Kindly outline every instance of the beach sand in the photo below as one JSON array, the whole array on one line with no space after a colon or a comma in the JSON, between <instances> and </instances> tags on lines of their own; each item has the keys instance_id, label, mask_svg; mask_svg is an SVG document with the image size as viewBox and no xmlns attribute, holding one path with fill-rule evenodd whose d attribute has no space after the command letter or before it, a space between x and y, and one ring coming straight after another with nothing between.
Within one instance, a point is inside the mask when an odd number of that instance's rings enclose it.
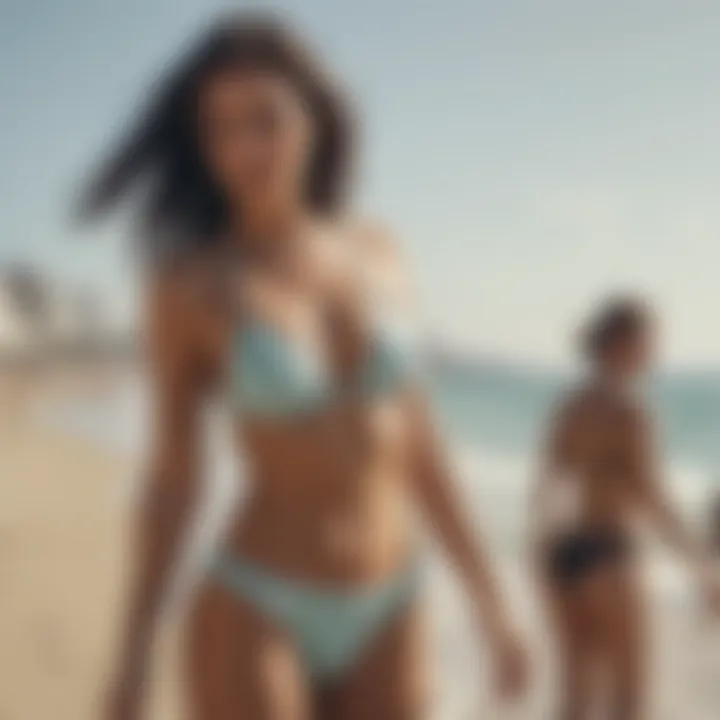
<instances>
[{"instance_id":1,"label":"beach sand","mask_svg":"<svg viewBox=\"0 0 720 720\"><path fill-rule=\"evenodd\" d=\"M87 720L101 718L101 692L113 655L118 630L127 566L129 504L118 490L133 470L132 460L75 435L37 422L37 406L78 391L78 378L35 378L20 400L2 403L0 417L0 720ZM432 558L430 590L436 640L433 649L440 692L437 720L465 720L473 717L549 719L551 698L552 655L530 586L518 568L505 567L512 602L530 635L537 668L533 694L522 706L509 713L492 708L482 681L482 657L478 657L470 637L461 597L439 558ZM720 628L711 631L700 619L685 596L669 594L654 602L653 617L657 631L652 685L655 703L649 720L709 720L720 716ZM152 682L149 719L158 720L182 719L176 629L170 625L160 643Z\"/></svg>"},{"instance_id":2,"label":"beach sand","mask_svg":"<svg viewBox=\"0 0 720 720\"><path fill-rule=\"evenodd\" d=\"M5 720L87 720L101 717L101 688L111 663L121 610L127 555L128 504L119 502L117 488L127 472L127 460L75 436L41 426L34 421L37 405L78 391L78 377L38 375L26 379L25 388L11 387L4 380L0 417L0 719ZM153 718L177 718L167 661L162 663L159 679L154 683Z\"/></svg>"}]
</instances>

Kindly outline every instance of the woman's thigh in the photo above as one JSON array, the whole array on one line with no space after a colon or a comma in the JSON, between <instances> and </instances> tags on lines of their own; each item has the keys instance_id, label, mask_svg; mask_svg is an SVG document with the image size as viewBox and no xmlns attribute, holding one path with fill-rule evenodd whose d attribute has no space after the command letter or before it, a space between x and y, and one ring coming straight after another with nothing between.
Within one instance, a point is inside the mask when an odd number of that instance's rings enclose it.
<instances>
[{"instance_id":1,"label":"woman's thigh","mask_svg":"<svg viewBox=\"0 0 720 720\"><path fill-rule=\"evenodd\" d=\"M572 704L587 706L596 695L598 672L609 682L610 695L604 700L615 707L613 717L636 718L644 696L645 644L642 600L634 574L621 568L602 568L577 588L556 595L555 612L563 696Z\"/></svg>"},{"instance_id":2,"label":"woman's thigh","mask_svg":"<svg viewBox=\"0 0 720 720\"><path fill-rule=\"evenodd\" d=\"M329 697L321 717L340 720L421 720L427 717L431 697L426 636L425 608L418 600L393 618L370 642L366 650Z\"/></svg>"},{"instance_id":3,"label":"woman's thigh","mask_svg":"<svg viewBox=\"0 0 720 720\"><path fill-rule=\"evenodd\" d=\"M189 617L186 651L188 679L188 720L312 720L307 684L296 651L288 634L250 604L239 599L220 586L209 585L200 592Z\"/></svg>"},{"instance_id":4,"label":"woman's thigh","mask_svg":"<svg viewBox=\"0 0 720 720\"><path fill-rule=\"evenodd\" d=\"M563 587L550 586L548 594L557 659L559 703L562 717L567 718L583 717L589 712L597 693L597 671L601 658L601 639L603 630L598 626L598 619L592 596L595 589L591 584L579 583L575 586Z\"/></svg>"},{"instance_id":5,"label":"woman's thigh","mask_svg":"<svg viewBox=\"0 0 720 720\"><path fill-rule=\"evenodd\" d=\"M643 592L637 579L627 575L616 577L615 602L608 607L606 642L606 652L611 690L611 699L616 717L633 719L642 717L646 709L648 652L647 609Z\"/></svg>"}]
</instances>

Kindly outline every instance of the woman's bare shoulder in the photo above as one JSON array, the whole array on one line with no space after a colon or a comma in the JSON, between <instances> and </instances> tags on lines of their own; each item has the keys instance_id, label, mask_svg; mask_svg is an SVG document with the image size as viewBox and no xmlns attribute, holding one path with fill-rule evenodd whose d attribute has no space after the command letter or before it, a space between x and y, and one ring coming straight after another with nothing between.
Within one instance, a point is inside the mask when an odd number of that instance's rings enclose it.
<instances>
[{"instance_id":1,"label":"woman's bare shoulder","mask_svg":"<svg viewBox=\"0 0 720 720\"><path fill-rule=\"evenodd\" d=\"M146 276L144 318L145 341L151 349L170 360L193 357L203 357L210 352L211 338L225 326L230 307L228 283L218 257L209 254L153 267Z\"/></svg>"},{"instance_id":2,"label":"woman's bare shoulder","mask_svg":"<svg viewBox=\"0 0 720 720\"><path fill-rule=\"evenodd\" d=\"M590 404L590 393L587 387L581 383L564 389L558 396L555 401L553 408L553 414L558 422L572 422L585 412Z\"/></svg>"},{"instance_id":3,"label":"woman's bare shoulder","mask_svg":"<svg viewBox=\"0 0 720 720\"><path fill-rule=\"evenodd\" d=\"M643 404L633 398L622 393L609 393L592 385L581 385L567 391L558 403L556 416L565 427L579 427L583 425L594 428L612 428L628 435L643 434L651 431L652 417Z\"/></svg>"},{"instance_id":4,"label":"woman's bare shoulder","mask_svg":"<svg viewBox=\"0 0 720 720\"><path fill-rule=\"evenodd\" d=\"M184 314L187 320L209 311L217 310L227 299L232 280L227 259L220 251L212 251L202 254L197 254L171 263L157 264L146 275L146 285L151 304L157 311L165 309L169 312Z\"/></svg>"},{"instance_id":5,"label":"woman's bare shoulder","mask_svg":"<svg viewBox=\"0 0 720 720\"><path fill-rule=\"evenodd\" d=\"M347 221L347 232L353 244L357 247L368 257L387 262L403 262L403 255L400 242L397 235L388 224L380 220L371 218L352 218Z\"/></svg>"},{"instance_id":6,"label":"woman's bare shoulder","mask_svg":"<svg viewBox=\"0 0 720 720\"><path fill-rule=\"evenodd\" d=\"M378 220L361 219L354 221L351 235L353 244L362 262L376 281L392 295L407 300L417 301L418 295L413 268L397 234L386 224Z\"/></svg>"}]
</instances>

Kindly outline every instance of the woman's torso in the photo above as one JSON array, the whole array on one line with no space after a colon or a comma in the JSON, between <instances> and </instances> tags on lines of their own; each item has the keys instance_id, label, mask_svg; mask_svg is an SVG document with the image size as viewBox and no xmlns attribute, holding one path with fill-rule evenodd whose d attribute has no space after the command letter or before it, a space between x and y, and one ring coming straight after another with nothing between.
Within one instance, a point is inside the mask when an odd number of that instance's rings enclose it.
<instances>
[{"instance_id":1,"label":"woman's torso","mask_svg":"<svg viewBox=\"0 0 720 720\"><path fill-rule=\"evenodd\" d=\"M208 304L202 339L220 382L222 396L234 413L236 445L247 473L248 493L231 526L227 541L229 551L290 577L333 583L372 581L395 571L412 549L403 489L410 469L410 436L401 361L398 380L383 384L367 377L384 368L376 353L385 349L372 305L392 302L392 273L382 248L362 246L362 254L346 252L347 237L324 237L301 254L294 269L270 269L254 263L222 264L224 293L215 293L217 303Z\"/></svg>"},{"instance_id":2,"label":"woman's torso","mask_svg":"<svg viewBox=\"0 0 720 720\"><path fill-rule=\"evenodd\" d=\"M553 441L552 464L555 469L555 478L573 498L572 511L568 516L569 526L581 530L605 530L629 532L635 513L637 497L637 476L636 451L632 415L636 410L632 400L620 393L593 386L589 386L574 393L566 402L560 414Z\"/></svg>"}]
</instances>

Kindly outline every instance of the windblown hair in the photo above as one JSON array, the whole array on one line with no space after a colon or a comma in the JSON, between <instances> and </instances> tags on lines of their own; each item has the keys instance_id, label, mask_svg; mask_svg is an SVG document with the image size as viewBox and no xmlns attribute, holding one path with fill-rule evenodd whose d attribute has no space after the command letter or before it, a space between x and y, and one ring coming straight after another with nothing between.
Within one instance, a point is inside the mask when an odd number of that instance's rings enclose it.
<instances>
[{"instance_id":1,"label":"windblown hair","mask_svg":"<svg viewBox=\"0 0 720 720\"><path fill-rule=\"evenodd\" d=\"M217 241L226 224L227 208L223 193L211 177L200 151L197 122L198 94L204 82L216 73L234 69L262 70L279 73L291 82L307 105L316 126L316 136L307 179L305 201L314 211L324 214L337 210L342 203L347 184L352 146L352 131L349 113L335 86L285 25L274 16L244 12L224 19L209 29L186 58L160 80L154 98L132 130L101 165L81 194L77 212L81 220L90 220L106 215L126 199L131 201L140 224L139 235L145 248L151 255L190 246L203 246Z\"/></svg>"},{"instance_id":2,"label":"windblown hair","mask_svg":"<svg viewBox=\"0 0 720 720\"><path fill-rule=\"evenodd\" d=\"M618 343L632 338L645 329L650 322L651 314L649 308L642 300L631 297L612 297L604 302L597 313L589 322L583 332L581 343L583 354L593 362L599 361Z\"/></svg>"}]
</instances>

